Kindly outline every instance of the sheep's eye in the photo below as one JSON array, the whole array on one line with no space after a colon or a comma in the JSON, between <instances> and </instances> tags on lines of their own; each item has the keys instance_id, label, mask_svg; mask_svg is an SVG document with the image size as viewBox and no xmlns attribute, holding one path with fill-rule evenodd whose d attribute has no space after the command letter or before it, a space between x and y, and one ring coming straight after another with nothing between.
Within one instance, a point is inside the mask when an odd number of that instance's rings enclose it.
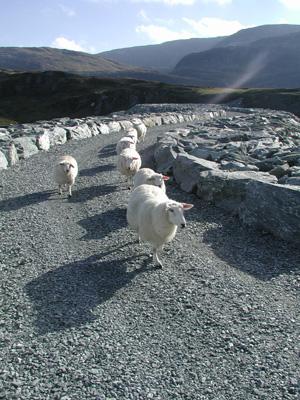
<instances>
[{"instance_id":1,"label":"sheep's eye","mask_svg":"<svg viewBox=\"0 0 300 400\"><path fill-rule=\"evenodd\" d=\"M170 212L174 212L174 210L172 209L170 209Z\"/></svg>"}]
</instances>

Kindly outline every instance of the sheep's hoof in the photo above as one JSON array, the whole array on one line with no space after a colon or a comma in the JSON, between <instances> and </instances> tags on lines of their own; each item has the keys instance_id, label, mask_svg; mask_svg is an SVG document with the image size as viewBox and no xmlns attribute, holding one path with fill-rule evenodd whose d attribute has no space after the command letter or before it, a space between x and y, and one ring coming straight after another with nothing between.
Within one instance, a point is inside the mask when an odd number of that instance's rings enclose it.
<instances>
[{"instance_id":1,"label":"sheep's hoof","mask_svg":"<svg viewBox=\"0 0 300 400\"><path fill-rule=\"evenodd\" d=\"M70 193L68 196L68 199L71 199L72 197L72 195Z\"/></svg>"},{"instance_id":2,"label":"sheep's hoof","mask_svg":"<svg viewBox=\"0 0 300 400\"><path fill-rule=\"evenodd\" d=\"M162 264L155 264L155 269L162 270L163 268Z\"/></svg>"}]
</instances>

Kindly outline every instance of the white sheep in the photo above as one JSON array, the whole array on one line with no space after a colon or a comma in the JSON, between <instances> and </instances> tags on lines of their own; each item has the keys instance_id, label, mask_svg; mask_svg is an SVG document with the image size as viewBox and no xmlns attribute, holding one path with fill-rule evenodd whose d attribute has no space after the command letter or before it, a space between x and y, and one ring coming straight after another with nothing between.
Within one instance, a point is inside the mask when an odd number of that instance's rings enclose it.
<instances>
[{"instance_id":1,"label":"white sheep","mask_svg":"<svg viewBox=\"0 0 300 400\"><path fill-rule=\"evenodd\" d=\"M136 147L135 140L130 137L124 136L126 137L122 137L118 142L116 146L116 152L118 156L125 148L130 148L135 149Z\"/></svg>"},{"instance_id":2,"label":"white sheep","mask_svg":"<svg viewBox=\"0 0 300 400\"><path fill-rule=\"evenodd\" d=\"M66 155L60 158L56 164L54 170L54 177L55 181L58 185L59 194L62 195L62 186L66 185L68 190L68 197L70 198L72 195L72 187L75 181L75 179L78 173L78 166L76 160L72 156Z\"/></svg>"},{"instance_id":3,"label":"white sheep","mask_svg":"<svg viewBox=\"0 0 300 400\"><path fill-rule=\"evenodd\" d=\"M135 118L131 121L138 134L138 141L144 141L147 130L147 128L143 122L139 119L137 118Z\"/></svg>"},{"instance_id":4,"label":"white sheep","mask_svg":"<svg viewBox=\"0 0 300 400\"><path fill-rule=\"evenodd\" d=\"M153 247L153 262L158 266L162 268L162 264L157 254L162 250L164 244L170 242L175 236L178 226L185 227L186 223L184 216L184 210L188 210L192 208L193 204L181 203L169 199L165 193L158 187L150 185L141 185L134 190L130 196L127 211L127 219L129 226L138 233L138 237L145 241L150 242Z\"/></svg>"},{"instance_id":5,"label":"white sheep","mask_svg":"<svg viewBox=\"0 0 300 400\"><path fill-rule=\"evenodd\" d=\"M127 132L126 133L125 137L129 137L133 140L136 145L138 141L138 133L136 129L134 128L129 128Z\"/></svg>"},{"instance_id":6,"label":"white sheep","mask_svg":"<svg viewBox=\"0 0 300 400\"><path fill-rule=\"evenodd\" d=\"M141 166L141 158L139 154L135 149L127 148L126 148L119 154L117 162L117 168L120 173L120 174L125 176L132 182L132 178L140 168Z\"/></svg>"},{"instance_id":7,"label":"white sheep","mask_svg":"<svg viewBox=\"0 0 300 400\"><path fill-rule=\"evenodd\" d=\"M133 180L134 188L144 184L153 185L159 187L166 193L166 189L164 181L170 180L169 179L169 177L156 172L153 170L149 168L142 168L134 175Z\"/></svg>"}]
</instances>

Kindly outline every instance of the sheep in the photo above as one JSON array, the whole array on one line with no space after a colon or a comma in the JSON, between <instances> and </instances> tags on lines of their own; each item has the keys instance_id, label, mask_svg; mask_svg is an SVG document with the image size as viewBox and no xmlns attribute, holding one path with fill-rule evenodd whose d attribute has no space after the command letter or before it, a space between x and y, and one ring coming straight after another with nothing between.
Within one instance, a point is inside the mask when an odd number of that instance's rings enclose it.
<instances>
[{"instance_id":1,"label":"sheep","mask_svg":"<svg viewBox=\"0 0 300 400\"><path fill-rule=\"evenodd\" d=\"M136 145L138 141L138 133L136 129L134 128L130 128L126 133L125 137L129 137L133 140Z\"/></svg>"},{"instance_id":2,"label":"sheep","mask_svg":"<svg viewBox=\"0 0 300 400\"><path fill-rule=\"evenodd\" d=\"M186 225L186 221L183 214L184 210L188 210L192 208L194 204L181 203L171 200L160 188L150 185L142 185L133 190L129 199L127 210L127 221L130 227L138 233L138 237L145 241L150 242L153 247L153 261L156 266L162 269L162 264L157 254L162 250L164 244L172 241L176 234L177 228L180 225L183 229Z\"/></svg>"},{"instance_id":3,"label":"sheep","mask_svg":"<svg viewBox=\"0 0 300 400\"><path fill-rule=\"evenodd\" d=\"M147 128L143 122L139 119L137 118L135 118L131 121L138 134L138 141L144 141L147 130Z\"/></svg>"},{"instance_id":4,"label":"sheep","mask_svg":"<svg viewBox=\"0 0 300 400\"><path fill-rule=\"evenodd\" d=\"M134 176L133 180L134 188L135 188L143 184L153 185L159 187L166 193L166 189L164 181L170 180L169 179L169 177L156 172L149 168L141 168Z\"/></svg>"},{"instance_id":5,"label":"sheep","mask_svg":"<svg viewBox=\"0 0 300 400\"><path fill-rule=\"evenodd\" d=\"M72 156L66 155L60 158L56 164L54 170L54 177L55 181L58 185L59 194L62 195L62 186L66 184L68 191L68 197L71 198L72 194L72 187L75 181L75 179L78 173L78 166L76 160Z\"/></svg>"},{"instance_id":6,"label":"sheep","mask_svg":"<svg viewBox=\"0 0 300 400\"><path fill-rule=\"evenodd\" d=\"M141 166L141 158L138 152L134 149L131 148L127 148L122 151L118 157L117 164L117 168L120 173L121 174L125 176L132 182L132 178L140 168Z\"/></svg>"},{"instance_id":7,"label":"sheep","mask_svg":"<svg viewBox=\"0 0 300 400\"><path fill-rule=\"evenodd\" d=\"M130 148L135 149L136 147L135 140L130 137L124 136L126 137L122 137L118 142L116 146L116 152L118 156L125 148Z\"/></svg>"}]
</instances>

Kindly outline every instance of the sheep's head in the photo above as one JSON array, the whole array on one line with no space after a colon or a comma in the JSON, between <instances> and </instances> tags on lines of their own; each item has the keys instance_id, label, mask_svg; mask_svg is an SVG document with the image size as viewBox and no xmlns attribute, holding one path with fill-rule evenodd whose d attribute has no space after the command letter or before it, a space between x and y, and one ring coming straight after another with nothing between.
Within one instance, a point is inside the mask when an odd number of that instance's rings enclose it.
<instances>
[{"instance_id":1,"label":"sheep's head","mask_svg":"<svg viewBox=\"0 0 300 400\"><path fill-rule=\"evenodd\" d=\"M138 157L130 157L132 158L127 158L126 161L126 167L128 171L134 171L136 167L136 161L140 158Z\"/></svg>"},{"instance_id":2,"label":"sheep's head","mask_svg":"<svg viewBox=\"0 0 300 400\"><path fill-rule=\"evenodd\" d=\"M184 211L190 209L194 206L192 204L175 202L176 201L168 201L166 204L166 208L168 216L169 221L173 224L179 226L183 228L186 226L186 221L184 215Z\"/></svg>"},{"instance_id":3,"label":"sheep's head","mask_svg":"<svg viewBox=\"0 0 300 400\"><path fill-rule=\"evenodd\" d=\"M61 162L60 165L62 166L63 170L66 174L70 173L70 172L74 166L73 164L65 162Z\"/></svg>"},{"instance_id":4,"label":"sheep's head","mask_svg":"<svg viewBox=\"0 0 300 400\"><path fill-rule=\"evenodd\" d=\"M170 178L161 174L156 173L152 175L152 176L147 179L147 183L151 185L153 185L162 188L164 187L164 181L168 180Z\"/></svg>"}]
</instances>

